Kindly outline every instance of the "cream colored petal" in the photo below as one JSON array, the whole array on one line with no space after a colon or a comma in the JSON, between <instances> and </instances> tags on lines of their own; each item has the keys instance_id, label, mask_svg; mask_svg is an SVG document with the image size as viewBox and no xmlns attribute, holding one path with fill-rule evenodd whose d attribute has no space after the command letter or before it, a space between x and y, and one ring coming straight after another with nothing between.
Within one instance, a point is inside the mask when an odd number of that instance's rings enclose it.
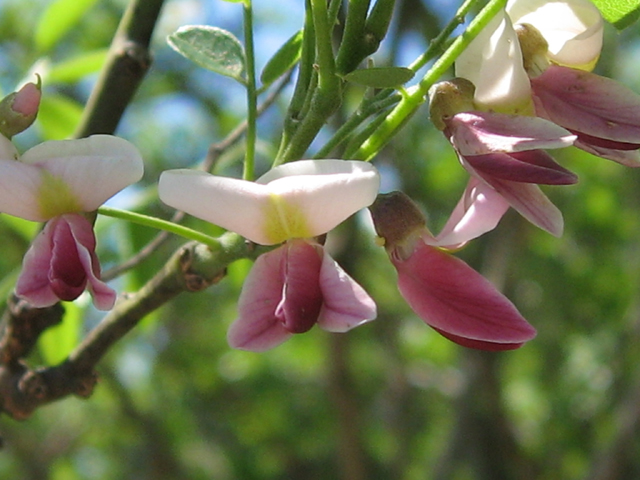
<instances>
[{"instance_id":1,"label":"cream colored petal","mask_svg":"<svg viewBox=\"0 0 640 480\"><path fill-rule=\"evenodd\" d=\"M0 134L0 159L5 160L18 160L18 153L15 147L11 141L7 138Z\"/></svg>"},{"instance_id":2,"label":"cream colored petal","mask_svg":"<svg viewBox=\"0 0 640 480\"><path fill-rule=\"evenodd\" d=\"M51 175L43 174L43 183L39 193L43 214L51 217L59 214L81 211L91 211L96 209L112 196L127 186L139 180L143 173L143 161L137 149L125 139L107 135L98 135L83 139L45 142L27 151L21 158L22 162L39 168Z\"/></svg>"},{"instance_id":3,"label":"cream colored petal","mask_svg":"<svg viewBox=\"0 0 640 480\"><path fill-rule=\"evenodd\" d=\"M168 205L231 231L235 232L256 243L268 245L278 243L271 241L264 226L266 218L264 212L269 200L269 192L266 186L238 179L215 176L204 172L185 169L164 171L160 177L158 190L160 199Z\"/></svg>"},{"instance_id":4,"label":"cream colored petal","mask_svg":"<svg viewBox=\"0 0 640 480\"><path fill-rule=\"evenodd\" d=\"M455 73L457 77L462 77L472 82L476 87L474 99L479 109L499 111L505 113L526 113L530 108L530 89L529 80L522 62L522 56L516 34L510 20L502 10L492 20L457 59L455 63Z\"/></svg>"},{"instance_id":5,"label":"cream colored petal","mask_svg":"<svg viewBox=\"0 0 640 480\"><path fill-rule=\"evenodd\" d=\"M549 58L556 63L563 65L586 70L592 70L599 57L602 47L604 22L598 9L588 0L551 1L537 0L511 0L507 6L507 11L513 23L526 23L535 27L549 43Z\"/></svg>"},{"instance_id":6,"label":"cream colored petal","mask_svg":"<svg viewBox=\"0 0 640 480\"><path fill-rule=\"evenodd\" d=\"M267 186L272 195L273 201L277 204L282 226L287 232L288 238L303 238L324 234L359 210L368 206L375 200L379 187L379 176L376 170L368 164L357 165L348 173L309 174L284 177L269 182ZM354 162L360 164L364 162Z\"/></svg>"},{"instance_id":7,"label":"cream colored petal","mask_svg":"<svg viewBox=\"0 0 640 480\"><path fill-rule=\"evenodd\" d=\"M28 220L41 222L47 220L52 217L44 215L41 210L38 195L39 189L42 182L42 170L32 165L27 165L15 160L0 160L0 212L6 213L15 216Z\"/></svg>"}]
</instances>

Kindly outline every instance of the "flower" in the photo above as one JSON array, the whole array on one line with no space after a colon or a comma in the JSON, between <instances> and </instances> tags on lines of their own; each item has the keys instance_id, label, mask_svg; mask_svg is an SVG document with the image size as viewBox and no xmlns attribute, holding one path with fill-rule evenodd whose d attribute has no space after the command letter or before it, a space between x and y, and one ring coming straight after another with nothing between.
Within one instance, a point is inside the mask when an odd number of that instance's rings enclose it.
<instances>
[{"instance_id":1,"label":"flower","mask_svg":"<svg viewBox=\"0 0 640 480\"><path fill-rule=\"evenodd\" d=\"M229 328L228 341L233 348L262 351L275 347L296 333L306 332L316 324L327 331L342 332L373 319L376 315L375 303L357 283L343 271L315 238L326 233L355 212L369 205L374 201L379 185L379 177L374 167L366 162L335 160L307 160L286 164L272 169L255 182L216 176L192 170L171 170L162 173L159 184L159 194L162 201L171 206L235 232L256 243L267 245L284 244L258 257L244 284L238 303L238 317Z\"/></svg>"},{"instance_id":2,"label":"flower","mask_svg":"<svg viewBox=\"0 0 640 480\"><path fill-rule=\"evenodd\" d=\"M512 1L507 11L516 25L526 70L529 74L536 114L566 128L577 136L575 146L595 155L632 167L640 167L640 96L628 88L612 80L589 72L598 60L602 45L603 21L599 12L589 1L574 1L568 2Z\"/></svg>"},{"instance_id":3,"label":"flower","mask_svg":"<svg viewBox=\"0 0 640 480\"><path fill-rule=\"evenodd\" d=\"M516 349L535 336L535 329L523 318L514 305L487 280L461 260L449 254L438 239L433 237L426 227L424 216L410 199L400 192L380 195L370 208L377 234L384 239L387 252L391 261L398 273L398 287L403 297L412 309L422 320L448 339L463 346L492 351ZM464 242L472 238L473 233L469 230L466 235L460 235L456 240Z\"/></svg>"},{"instance_id":4,"label":"flower","mask_svg":"<svg viewBox=\"0 0 640 480\"><path fill-rule=\"evenodd\" d=\"M574 174L556 163L542 148L561 148L571 145L576 137L563 128L541 118L479 110L475 102L474 87L467 79L458 78L434 85L430 91L430 113L435 125L439 127L456 151L461 164L472 176L494 190L511 206L532 223L558 237L562 232L562 217L558 209L553 205L536 184L563 185L575 183L578 179ZM497 200L493 198L492 203L497 206ZM477 188L476 182L471 188Z\"/></svg>"},{"instance_id":5,"label":"flower","mask_svg":"<svg viewBox=\"0 0 640 480\"><path fill-rule=\"evenodd\" d=\"M46 142L32 148L20 156L9 140L0 135L0 211L29 221L48 222L32 244L24 259L22 271L17 282L16 294L37 308L47 307L61 300L74 300L87 286L98 309L109 310L115 302L115 292L99 280L100 268L95 252L96 241L91 224L81 213L94 211L109 198L125 187L141 178L143 171L143 162L136 148L125 140L107 135L97 135L84 139Z\"/></svg>"}]
</instances>

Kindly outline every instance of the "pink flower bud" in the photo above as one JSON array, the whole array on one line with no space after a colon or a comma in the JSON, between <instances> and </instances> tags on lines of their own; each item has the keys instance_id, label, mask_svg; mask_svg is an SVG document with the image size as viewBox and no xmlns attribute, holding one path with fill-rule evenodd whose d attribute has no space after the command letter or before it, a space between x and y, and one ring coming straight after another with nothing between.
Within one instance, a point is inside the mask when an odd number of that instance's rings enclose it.
<instances>
[{"instance_id":1,"label":"pink flower bud","mask_svg":"<svg viewBox=\"0 0 640 480\"><path fill-rule=\"evenodd\" d=\"M41 97L41 89L40 80L38 76L38 84L30 83L25 85L17 92L13 92L0 101L0 133L6 137L9 138L25 130L32 125L35 120L37 115Z\"/></svg>"}]
</instances>

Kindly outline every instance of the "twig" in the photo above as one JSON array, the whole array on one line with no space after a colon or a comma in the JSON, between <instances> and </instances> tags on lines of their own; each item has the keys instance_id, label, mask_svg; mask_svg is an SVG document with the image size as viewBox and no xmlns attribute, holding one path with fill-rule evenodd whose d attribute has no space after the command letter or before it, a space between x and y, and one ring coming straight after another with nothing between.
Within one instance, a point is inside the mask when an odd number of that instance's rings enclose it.
<instances>
[{"instance_id":1,"label":"twig","mask_svg":"<svg viewBox=\"0 0 640 480\"><path fill-rule=\"evenodd\" d=\"M91 94L75 136L80 138L95 134L113 134L124 112L149 68L152 60L149 50L150 41L163 4L164 0L132 0L122 19L112 42L106 64Z\"/></svg>"},{"instance_id":2,"label":"twig","mask_svg":"<svg viewBox=\"0 0 640 480\"><path fill-rule=\"evenodd\" d=\"M45 309L36 309L10 298L7 311L3 314L2 335L0 342L0 411L4 411L17 418L25 418L41 403L71 393L82 394L92 390L92 371L85 377L66 376L67 364L40 372L30 370L18 360L25 357L35 344L40 334L48 327L61 321L64 309L58 305ZM164 0L133 0L124 14L111 46L106 66L91 95L76 136L83 137L98 133L114 133L125 109L149 67L151 59L148 50L153 30Z\"/></svg>"},{"instance_id":3,"label":"twig","mask_svg":"<svg viewBox=\"0 0 640 480\"><path fill-rule=\"evenodd\" d=\"M214 252L208 247L193 241L178 249L163 268L136 293L121 300L85 338L64 363L53 367L32 370L22 363L14 362L0 366L0 395L3 401L3 410L14 418L25 419L40 406L73 394L82 397L90 397L96 382L95 367L112 346L139 323L147 315L183 291L200 291L223 278L227 265L233 260L258 254L253 247L236 234L224 234L220 240L221 250Z\"/></svg>"}]
</instances>

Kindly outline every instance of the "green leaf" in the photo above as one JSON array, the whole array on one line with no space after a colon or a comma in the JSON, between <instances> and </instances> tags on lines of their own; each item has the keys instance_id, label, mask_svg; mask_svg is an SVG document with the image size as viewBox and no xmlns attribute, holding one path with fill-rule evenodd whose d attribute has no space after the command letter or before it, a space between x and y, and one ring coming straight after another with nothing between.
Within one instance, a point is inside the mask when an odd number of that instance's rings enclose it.
<instances>
[{"instance_id":1,"label":"green leaf","mask_svg":"<svg viewBox=\"0 0 640 480\"><path fill-rule=\"evenodd\" d=\"M2 223L27 242L30 243L33 238L41 226L38 222L33 222L9 215L2 215Z\"/></svg>"},{"instance_id":2,"label":"green leaf","mask_svg":"<svg viewBox=\"0 0 640 480\"><path fill-rule=\"evenodd\" d=\"M43 96L41 101L37 119L37 123L42 130L44 138L48 140L63 139L69 138L73 133L79 123L83 111L83 107L79 103L60 95L51 94Z\"/></svg>"},{"instance_id":3,"label":"green leaf","mask_svg":"<svg viewBox=\"0 0 640 480\"><path fill-rule=\"evenodd\" d=\"M62 322L55 326L46 330L39 339L39 349L45 361L50 365L54 365L63 361L78 343L82 326L82 321L84 309L72 302L65 302L65 314Z\"/></svg>"},{"instance_id":4,"label":"green leaf","mask_svg":"<svg viewBox=\"0 0 640 480\"><path fill-rule=\"evenodd\" d=\"M611 23L619 30L625 29L640 18L640 0L591 0L600 11L605 19L606 20Z\"/></svg>"},{"instance_id":5,"label":"green leaf","mask_svg":"<svg viewBox=\"0 0 640 480\"><path fill-rule=\"evenodd\" d=\"M286 72L299 60L301 54L303 34L302 30L300 30L284 43L267 63L262 71L260 79L262 84L269 85Z\"/></svg>"},{"instance_id":6,"label":"green leaf","mask_svg":"<svg viewBox=\"0 0 640 480\"><path fill-rule=\"evenodd\" d=\"M391 88L400 86L413 78L414 74L410 69L402 67L374 67L370 68L356 70L346 75L344 79L349 82L376 88Z\"/></svg>"},{"instance_id":7,"label":"green leaf","mask_svg":"<svg viewBox=\"0 0 640 480\"><path fill-rule=\"evenodd\" d=\"M61 38L73 28L87 11L97 0L55 0L44 11L36 28L35 35L35 42L38 49L43 52L50 50Z\"/></svg>"},{"instance_id":8,"label":"green leaf","mask_svg":"<svg viewBox=\"0 0 640 480\"><path fill-rule=\"evenodd\" d=\"M168 36L168 43L176 51L195 63L204 68L235 79L241 83L245 83L243 76L245 68L245 57L242 45L234 35L227 31L216 27L204 26L185 26Z\"/></svg>"},{"instance_id":9,"label":"green leaf","mask_svg":"<svg viewBox=\"0 0 640 480\"><path fill-rule=\"evenodd\" d=\"M84 53L56 65L52 66L46 77L46 81L53 82L70 83L75 82L89 74L97 72L103 67L108 52L107 48L95 51Z\"/></svg>"}]
</instances>

